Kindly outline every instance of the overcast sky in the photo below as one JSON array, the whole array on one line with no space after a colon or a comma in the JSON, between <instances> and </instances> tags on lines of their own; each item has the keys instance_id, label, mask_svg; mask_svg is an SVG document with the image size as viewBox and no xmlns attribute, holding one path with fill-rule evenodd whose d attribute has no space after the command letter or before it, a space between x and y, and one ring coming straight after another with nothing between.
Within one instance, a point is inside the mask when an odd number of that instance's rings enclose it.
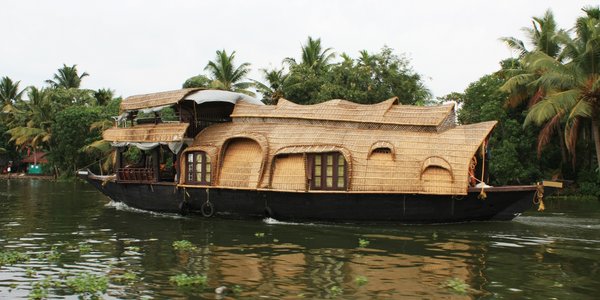
<instances>
[{"instance_id":1,"label":"overcast sky","mask_svg":"<svg viewBox=\"0 0 600 300\"><path fill-rule=\"evenodd\" d=\"M258 69L280 67L283 57L300 57L300 48L309 36L321 38L324 46L357 58L359 50L377 51L386 45L409 58L415 71L424 77L426 85L436 97L455 91L461 92L473 81L498 69L498 61L515 55L497 39L506 35L525 39L520 28L531 26L531 16L541 16L550 7L560 28L571 28L585 5L598 5L598 1L556 0L534 1L526 0L482 1L364 1L352 0L330 1L247 0L233 1L153 1L143 0L62 1L0 0L0 75L21 81L22 88L29 85L42 86L62 64L77 64L80 72L86 71L90 76L84 79L82 87L91 89L112 88L119 95L126 96L180 88L187 78L201 73L209 60L213 59L217 49L236 50L236 63L251 62L251 78L262 80Z\"/></svg>"}]
</instances>

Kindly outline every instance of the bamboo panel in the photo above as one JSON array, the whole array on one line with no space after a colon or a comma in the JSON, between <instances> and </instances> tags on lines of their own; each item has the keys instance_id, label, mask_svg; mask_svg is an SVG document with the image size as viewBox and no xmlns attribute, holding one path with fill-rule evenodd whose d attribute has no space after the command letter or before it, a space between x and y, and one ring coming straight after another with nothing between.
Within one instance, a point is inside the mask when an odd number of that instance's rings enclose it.
<instances>
[{"instance_id":1,"label":"bamboo panel","mask_svg":"<svg viewBox=\"0 0 600 300\"><path fill-rule=\"evenodd\" d=\"M453 184L452 175L449 170L439 167L429 167L421 174L422 189L424 193L431 194L447 194L449 190L452 190Z\"/></svg>"},{"instance_id":2,"label":"bamboo panel","mask_svg":"<svg viewBox=\"0 0 600 300\"><path fill-rule=\"evenodd\" d=\"M219 185L226 187L256 188L260 177L262 162L262 151L260 145L254 141L249 139L235 139L229 143L225 151L219 177Z\"/></svg>"},{"instance_id":3,"label":"bamboo panel","mask_svg":"<svg viewBox=\"0 0 600 300\"><path fill-rule=\"evenodd\" d=\"M294 155L280 156L276 157L274 161L274 167L271 188L278 190L302 191L306 190L307 183L306 176L306 168L303 154L292 154Z\"/></svg>"},{"instance_id":4,"label":"bamboo panel","mask_svg":"<svg viewBox=\"0 0 600 300\"><path fill-rule=\"evenodd\" d=\"M107 141L118 142L174 142L183 140L185 132L190 124L186 123L160 123L158 124L148 124L125 128L109 128L103 132L103 139Z\"/></svg>"}]
</instances>

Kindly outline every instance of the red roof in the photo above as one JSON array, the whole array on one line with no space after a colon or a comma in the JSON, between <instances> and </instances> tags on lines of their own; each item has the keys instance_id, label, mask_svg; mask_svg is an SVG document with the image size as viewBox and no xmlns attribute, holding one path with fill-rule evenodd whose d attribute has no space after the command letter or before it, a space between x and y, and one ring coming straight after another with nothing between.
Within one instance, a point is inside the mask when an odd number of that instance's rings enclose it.
<instances>
[{"instance_id":1,"label":"red roof","mask_svg":"<svg viewBox=\"0 0 600 300\"><path fill-rule=\"evenodd\" d=\"M26 163L32 163L37 162L38 164L43 163L41 164L48 163L48 160L45 158L46 154L47 153L41 152L31 152L30 154L22 159L21 162Z\"/></svg>"}]
</instances>

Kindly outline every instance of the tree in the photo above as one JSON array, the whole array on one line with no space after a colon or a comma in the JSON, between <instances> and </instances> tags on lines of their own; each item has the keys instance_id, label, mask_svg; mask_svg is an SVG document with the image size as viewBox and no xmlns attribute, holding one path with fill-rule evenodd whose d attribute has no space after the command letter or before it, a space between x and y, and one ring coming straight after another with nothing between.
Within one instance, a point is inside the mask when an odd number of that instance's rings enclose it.
<instances>
[{"instance_id":1,"label":"tree","mask_svg":"<svg viewBox=\"0 0 600 300\"><path fill-rule=\"evenodd\" d=\"M430 93L421 81L420 75L414 72L410 66L410 62L405 58L395 55L390 47L383 47L380 52L372 55L363 50L359 59L355 60L343 53L343 62L328 67L328 71L316 70L310 66L305 64L294 65L290 67L290 72L283 84L282 90L285 97L299 103L317 103L331 99L344 99L365 104L381 102L397 95L403 104L425 104L430 98Z\"/></svg>"},{"instance_id":2,"label":"tree","mask_svg":"<svg viewBox=\"0 0 600 300\"><path fill-rule=\"evenodd\" d=\"M524 117L522 108L511 108L503 106L507 95L499 89L506 80L496 74L490 74L482 77L477 81L470 84L463 93L453 93L443 98L459 98L463 100L462 106L458 113L458 119L461 124L468 124L493 120L498 121L498 125L493 132L489 141L489 148L491 160L486 162L491 171L490 179L494 185L517 184L531 183L540 178L542 173L535 158L535 149L530 141L536 137L534 129L521 126Z\"/></svg>"},{"instance_id":3,"label":"tree","mask_svg":"<svg viewBox=\"0 0 600 300\"><path fill-rule=\"evenodd\" d=\"M114 91L110 89L100 89L98 90L93 92L93 96L97 105L103 106L106 105L113 99L114 95Z\"/></svg>"},{"instance_id":4,"label":"tree","mask_svg":"<svg viewBox=\"0 0 600 300\"><path fill-rule=\"evenodd\" d=\"M7 76L4 76L0 81L0 103L2 107L7 104L13 103L17 101L21 100L22 94L27 90L25 89L19 91L19 85L20 81L14 82Z\"/></svg>"},{"instance_id":5,"label":"tree","mask_svg":"<svg viewBox=\"0 0 600 300\"><path fill-rule=\"evenodd\" d=\"M321 45L321 38L314 39L309 36L306 44L302 46L301 60L300 65L303 65L313 70L318 72L322 71L326 71L330 65L330 61L335 58L335 54L332 48L323 49ZM291 58L287 58L283 61L291 65L292 67L298 65L295 59Z\"/></svg>"},{"instance_id":6,"label":"tree","mask_svg":"<svg viewBox=\"0 0 600 300\"><path fill-rule=\"evenodd\" d=\"M89 130L92 123L108 118L102 107L71 106L57 113L51 128L53 134L52 143L52 150L49 154L49 158L63 173L72 174L79 168L83 167L91 161L93 162L94 157L89 155L81 149L99 139L100 140L101 130Z\"/></svg>"},{"instance_id":7,"label":"tree","mask_svg":"<svg viewBox=\"0 0 600 300\"><path fill-rule=\"evenodd\" d=\"M78 73L77 66L76 64L70 67L63 63L63 67L58 69L57 73L55 73L52 80L45 80L49 85L54 88L63 88L68 89L72 88L77 89L80 87L82 78L90 75L85 72L80 75Z\"/></svg>"},{"instance_id":8,"label":"tree","mask_svg":"<svg viewBox=\"0 0 600 300\"><path fill-rule=\"evenodd\" d=\"M559 53L561 48L557 38L557 34L564 31L558 29L552 12L549 8L542 17L532 17L532 27L523 27L522 30L528 38L530 43L534 46L534 51L541 51L555 58ZM523 41L513 37L504 37L499 39L506 43L511 48L517 51L521 57L530 52L527 50Z\"/></svg>"},{"instance_id":9,"label":"tree","mask_svg":"<svg viewBox=\"0 0 600 300\"><path fill-rule=\"evenodd\" d=\"M507 105L513 108L523 104L527 99L529 108L545 97L547 90L541 85L539 80L540 74L537 70L531 68L529 64L513 61L512 68L507 68L501 73L509 79L508 79L501 89L509 94ZM543 53L550 57L559 59L560 50L561 50L560 38L566 34L564 30L558 29L551 10L547 10L542 17L532 17L532 28L522 28L529 40L528 42L534 46L533 51ZM561 151L561 161L567 165L568 160L567 151L562 130L562 121L564 113L556 115L552 120L545 123L539 133L537 140L537 153L540 158L543 149L549 142L554 134L558 134ZM519 52L519 56L524 63L533 52L526 49L524 42L513 37L500 38L511 48Z\"/></svg>"},{"instance_id":10,"label":"tree","mask_svg":"<svg viewBox=\"0 0 600 300\"><path fill-rule=\"evenodd\" d=\"M288 75L289 74L284 73L284 69L272 69L274 70L260 69L264 77L267 81L268 85L258 81L253 80L254 84L257 89L263 96L262 102L269 105L275 105L279 99L283 97L283 85Z\"/></svg>"},{"instance_id":11,"label":"tree","mask_svg":"<svg viewBox=\"0 0 600 300\"><path fill-rule=\"evenodd\" d=\"M13 122L12 121L10 112L15 109L14 108L15 103L21 101L22 95L27 89L19 90L19 85L20 81L13 82L7 75L0 80L0 121L6 125Z\"/></svg>"},{"instance_id":12,"label":"tree","mask_svg":"<svg viewBox=\"0 0 600 300\"><path fill-rule=\"evenodd\" d=\"M40 147L47 148L52 136L51 130L52 120L52 103L49 96L49 90L45 89L38 89L34 87L30 87L28 94L29 101L20 101L15 105L17 108L11 111L13 119L15 120L14 126L6 132L11 135L11 141L18 146L29 147L35 151Z\"/></svg>"},{"instance_id":13,"label":"tree","mask_svg":"<svg viewBox=\"0 0 600 300\"><path fill-rule=\"evenodd\" d=\"M183 83L182 88L210 88L211 84L211 80L207 77L205 75L199 74L201 75L194 76L190 78L189 78Z\"/></svg>"},{"instance_id":14,"label":"tree","mask_svg":"<svg viewBox=\"0 0 600 300\"><path fill-rule=\"evenodd\" d=\"M576 37L572 38L567 35L561 35L561 43L564 44L564 49L558 59L550 56L543 52L539 51L528 54L523 60L530 70L539 74L538 83L547 93L542 100L532 107L525 120L525 125L532 124L540 125L552 122L561 117L566 115L565 137L567 148L571 154L575 155L575 148L577 144L579 129L586 120L590 121L592 136L594 142L597 162L597 166L600 166L600 133L599 128L600 102L600 10L597 6L593 8L588 7L583 9L587 16L578 18L575 28Z\"/></svg>"},{"instance_id":15,"label":"tree","mask_svg":"<svg viewBox=\"0 0 600 300\"><path fill-rule=\"evenodd\" d=\"M243 81L250 70L249 68L250 64L248 63L243 63L236 67L234 63L235 51L233 51L229 56L225 50L216 50L216 59L213 61L209 61L205 69L211 74L212 78L211 87L224 90L228 90L252 95L254 94L246 89L252 87L252 83Z\"/></svg>"}]
</instances>

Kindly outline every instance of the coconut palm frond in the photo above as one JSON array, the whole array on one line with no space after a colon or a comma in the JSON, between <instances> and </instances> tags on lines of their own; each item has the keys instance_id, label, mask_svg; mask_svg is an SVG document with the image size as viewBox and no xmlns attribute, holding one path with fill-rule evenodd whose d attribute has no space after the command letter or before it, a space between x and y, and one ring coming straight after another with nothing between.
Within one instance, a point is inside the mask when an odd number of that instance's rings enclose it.
<instances>
[{"instance_id":1,"label":"coconut palm frond","mask_svg":"<svg viewBox=\"0 0 600 300\"><path fill-rule=\"evenodd\" d=\"M114 122L110 120L104 119L106 120L102 120L94 122L91 124L89 129L90 131L97 130L103 131L114 126Z\"/></svg>"},{"instance_id":2,"label":"coconut palm frond","mask_svg":"<svg viewBox=\"0 0 600 300\"><path fill-rule=\"evenodd\" d=\"M83 146L80 150L86 153L92 153L96 152L103 153L107 153L111 151L112 149L110 142L103 140L97 140L99 141L94 141L93 143Z\"/></svg>"},{"instance_id":3,"label":"coconut palm frond","mask_svg":"<svg viewBox=\"0 0 600 300\"><path fill-rule=\"evenodd\" d=\"M528 53L528 51L525 46L523 41L513 37L504 37L500 38L500 41L504 42L507 46L513 50L517 51L517 52L520 58L521 57Z\"/></svg>"},{"instance_id":4,"label":"coconut palm frond","mask_svg":"<svg viewBox=\"0 0 600 300\"><path fill-rule=\"evenodd\" d=\"M538 159L541 158L541 154L543 149L550 141L556 130L560 128L560 122L565 112L560 112L555 115L552 119L543 126L538 135L537 153Z\"/></svg>"},{"instance_id":5,"label":"coconut palm frond","mask_svg":"<svg viewBox=\"0 0 600 300\"><path fill-rule=\"evenodd\" d=\"M581 121L578 117L567 122L565 129L565 144L568 151L572 157L573 163L575 163L576 157L576 151L575 151L579 133L579 128Z\"/></svg>"}]
</instances>

